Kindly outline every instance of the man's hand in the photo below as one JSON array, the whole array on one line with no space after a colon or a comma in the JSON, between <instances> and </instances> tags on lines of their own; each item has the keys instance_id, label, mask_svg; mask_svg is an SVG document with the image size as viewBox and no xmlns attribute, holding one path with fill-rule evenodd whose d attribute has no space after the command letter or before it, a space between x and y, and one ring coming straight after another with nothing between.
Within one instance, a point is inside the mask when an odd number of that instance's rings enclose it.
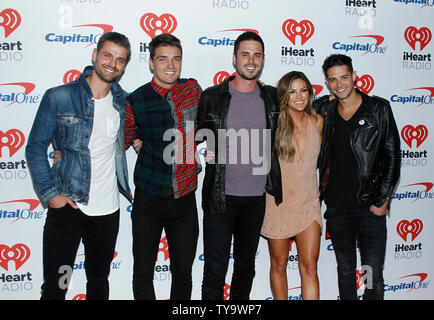
<instances>
[{"instance_id":1,"label":"man's hand","mask_svg":"<svg viewBox=\"0 0 434 320\"><path fill-rule=\"evenodd\" d=\"M59 194L48 201L48 204L50 208L56 209L64 207L67 204L69 204L72 208L77 209L79 209L78 208L77 204L66 196L62 194Z\"/></svg>"},{"instance_id":2,"label":"man's hand","mask_svg":"<svg viewBox=\"0 0 434 320\"><path fill-rule=\"evenodd\" d=\"M382 216L385 215L387 209L388 203L388 199L381 207L377 207L373 205L371 205L370 210L372 213L378 216Z\"/></svg>"},{"instance_id":3,"label":"man's hand","mask_svg":"<svg viewBox=\"0 0 434 320\"><path fill-rule=\"evenodd\" d=\"M213 151L207 150L206 149L204 156L205 163L206 161L207 163L214 159L215 155Z\"/></svg>"},{"instance_id":4,"label":"man's hand","mask_svg":"<svg viewBox=\"0 0 434 320\"><path fill-rule=\"evenodd\" d=\"M53 164L56 164L61 158L61 152L59 150L55 150L53 154Z\"/></svg>"},{"instance_id":5,"label":"man's hand","mask_svg":"<svg viewBox=\"0 0 434 320\"><path fill-rule=\"evenodd\" d=\"M137 154L139 154L140 150L142 146L142 140L138 139L134 139L133 143L133 147Z\"/></svg>"}]
</instances>

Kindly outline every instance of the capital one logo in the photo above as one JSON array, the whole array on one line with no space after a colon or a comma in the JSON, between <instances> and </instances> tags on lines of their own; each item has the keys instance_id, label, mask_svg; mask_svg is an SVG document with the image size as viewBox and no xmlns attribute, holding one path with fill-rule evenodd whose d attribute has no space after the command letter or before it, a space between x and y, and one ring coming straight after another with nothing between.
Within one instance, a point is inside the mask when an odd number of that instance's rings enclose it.
<instances>
[{"instance_id":1,"label":"capital one logo","mask_svg":"<svg viewBox=\"0 0 434 320\"><path fill-rule=\"evenodd\" d=\"M25 141L25 137L23 133L19 130L17 129L11 129L5 132L4 132L0 130L0 158L3 156L2 151L4 147L8 148L9 150L9 156L11 157L24 145Z\"/></svg>"},{"instance_id":2,"label":"capital one logo","mask_svg":"<svg viewBox=\"0 0 434 320\"><path fill-rule=\"evenodd\" d=\"M177 21L175 17L171 14L167 13L160 15L159 17L153 13L146 13L141 17L140 21L140 25L143 30L147 34L152 38L156 37L156 32L159 31L162 33L169 33L169 34L173 33L177 26Z\"/></svg>"},{"instance_id":3,"label":"capital one logo","mask_svg":"<svg viewBox=\"0 0 434 320\"><path fill-rule=\"evenodd\" d=\"M301 45L304 45L313 35L315 31L315 28L312 22L308 20L303 20L299 22L293 19L287 19L282 25L282 30L284 34L290 41L294 46L296 43L296 38L298 35L301 39Z\"/></svg>"},{"instance_id":4,"label":"capital one logo","mask_svg":"<svg viewBox=\"0 0 434 320\"><path fill-rule=\"evenodd\" d=\"M415 127L411 125L405 125L401 131L401 136L404 142L405 142L411 149L413 140L416 140L417 144L416 145L417 148L425 141L428 135L428 131L427 127L423 125L419 125Z\"/></svg>"},{"instance_id":5,"label":"capital one logo","mask_svg":"<svg viewBox=\"0 0 434 320\"><path fill-rule=\"evenodd\" d=\"M6 245L0 244L0 265L4 270L8 271L8 265L10 261L15 262L15 269L17 270L29 259L30 255L30 250L28 246L24 244L18 243L11 247Z\"/></svg>"},{"instance_id":6,"label":"capital one logo","mask_svg":"<svg viewBox=\"0 0 434 320\"><path fill-rule=\"evenodd\" d=\"M6 38L18 28L21 23L21 17L19 13L15 10L11 8L7 8L0 12L0 17L2 21L0 23L0 27L4 27L5 37Z\"/></svg>"},{"instance_id":7,"label":"capital one logo","mask_svg":"<svg viewBox=\"0 0 434 320\"><path fill-rule=\"evenodd\" d=\"M24 88L24 92L5 94L0 93L0 101L11 102L5 107L8 107L15 103L36 103L38 99L37 100L37 96L30 96L29 94L35 89L36 85L32 83L26 82L16 82L12 83L8 83L0 84L0 86L16 86Z\"/></svg>"},{"instance_id":8,"label":"capital one logo","mask_svg":"<svg viewBox=\"0 0 434 320\"><path fill-rule=\"evenodd\" d=\"M355 87L359 89L366 94L369 94L372 90L374 87L375 82L372 76L367 74L360 77L357 76L355 82Z\"/></svg>"},{"instance_id":9,"label":"capital one logo","mask_svg":"<svg viewBox=\"0 0 434 320\"><path fill-rule=\"evenodd\" d=\"M425 27L421 27L420 30L413 26L411 26L406 29L404 33L404 37L407 42L411 47L414 50L416 50L416 43L419 42L421 51L428 45L432 38L432 35L431 30Z\"/></svg>"},{"instance_id":10,"label":"capital one logo","mask_svg":"<svg viewBox=\"0 0 434 320\"><path fill-rule=\"evenodd\" d=\"M74 81L76 80L80 77L81 73L80 71L73 69L71 69L64 74L63 79L63 83L66 84L72 81Z\"/></svg>"},{"instance_id":11,"label":"capital one logo","mask_svg":"<svg viewBox=\"0 0 434 320\"><path fill-rule=\"evenodd\" d=\"M414 191L407 191L393 194L393 198L399 200L405 199L409 199L414 200L411 202L414 202L420 199L425 200L429 200L434 199L434 192L430 192L434 185L433 183L429 182L418 182L420 183L416 183L403 186L402 188L414 187L418 187L419 188ZM423 187L422 189L420 188Z\"/></svg>"},{"instance_id":12,"label":"capital one logo","mask_svg":"<svg viewBox=\"0 0 434 320\"><path fill-rule=\"evenodd\" d=\"M407 241L408 235L411 234L411 241L414 241L416 238L421 232L423 228L423 224L421 220L419 219L415 219L411 221L411 222L407 220L403 220L399 222L396 228L398 234L406 243Z\"/></svg>"},{"instance_id":13,"label":"capital one logo","mask_svg":"<svg viewBox=\"0 0 434 320\"><path fill-rule=\"evenodd\" d=\"M390 101L393 102L404 104L409 103L418 103L417 107L421 106L422 105L434 104L434 87L430 87L426 86L427 87L418 87L407 89L407 91L411 91L424 90L430 92L428 93L416 95L417 94L411 94L408 96L406 96L395 94L391 96Z\"/></svg>"}]
</instances>

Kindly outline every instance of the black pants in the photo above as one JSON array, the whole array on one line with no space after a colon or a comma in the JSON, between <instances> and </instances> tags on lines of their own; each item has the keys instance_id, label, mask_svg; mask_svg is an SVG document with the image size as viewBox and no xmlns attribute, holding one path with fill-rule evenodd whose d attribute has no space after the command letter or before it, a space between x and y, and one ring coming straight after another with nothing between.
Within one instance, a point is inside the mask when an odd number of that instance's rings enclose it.
<instances>
[{"instance_id":1,"label":"black pants","mask_svg":"<svg viewBox=\"0 0 434 320\"><path fill-rule=\"evenodd\" d=\"M132 213L133 247L134 264L133 269L133 291L135 299L144 300L156 300L153 283L155 263L157 258L161 235L164 227L170 254L170 269L172 277L170 299L179 299L186 300L191 299L192 283L192 267L196 253L197 241L199 232L196 201L194 192L178 199L171 198L167 199L157 197L144 193L136 188Z\"/></svg>"},{"instance_id":2,"label":"black pants","mask_svg":"<svg viewBox=\"0 0 434 320\"><path fill-rule=\"evenodd\" d=\"M86 290L86 300L107 300L109 296L109 281L110 265L114 255L115 247L119 226L119 210L112 214L101 216L88 216L68 205L58 209L48 208L43 234L43 270L44 282L42 286L42 300L65 299L67 289L79 245L82 239L85 251L85 271L87 279Z\"/></svg>"},{"instance_id":3,"label":"black pants","mask_svg":"<svg viewBox=\"0 0 434 320\"><path fill-rule=\"evenodd\" d=\"M203 229L204 251L204 274L202 288L202 299L207 300L222 300L224 296L225 279L229 261L232 239L233 235L233 256L234 262L230 293L230 300L248 300L250 293L255 272L255 258L259 241L260 233L265 212L265 196L251 197L246 197L226 196L226 212L217 214L208 212L204 213Z\"/></svg>"},{"instance_id":4,"label":"black pants","mask_svg":"<svg viewBox=\"0 0 434 320\"><path fill-rule=\"evenodd\" d=\"M376 216L368 209L362 212L356 213L341 212L333 208L327 208L325 216L327 220L327 229L330 234L337 262L339 294L341 300L357 300L356 273L357 256L356 253L356 240L360 251L362 271L366 272L364 277L365 279L365 289L363 297L364 300L384 300L384 289L383 268L385 256L386 242L387 233L385 216Z\"/></svg>"}]
</instances>

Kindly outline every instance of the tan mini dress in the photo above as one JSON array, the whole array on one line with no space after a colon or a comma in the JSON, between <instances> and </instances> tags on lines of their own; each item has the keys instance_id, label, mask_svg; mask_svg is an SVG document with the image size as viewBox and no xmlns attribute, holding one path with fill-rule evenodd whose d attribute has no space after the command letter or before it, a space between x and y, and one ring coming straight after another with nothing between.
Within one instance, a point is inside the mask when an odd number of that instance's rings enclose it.
<instances>
[{"instance_id":1,"label":"tan mini dress","mask_svg":"<svg viewBox=\"0 0 434 320\"><path fill-rule=\"evenodd\" d=\"M321 139L313 123L308 118L308 125L306 133L306 144L304 153L302 159L297 146L292 162L286 161L279 159L281 169L282 181L283 202L277 207L273 196L266 194L266 211L262 228L261 233L264 237L272 239L283 239L292 237L304 231L313 221L317 221L322 231L322 224L317 176L316 172L318 155L320 150Z\"/></svg>"}]
</instances>

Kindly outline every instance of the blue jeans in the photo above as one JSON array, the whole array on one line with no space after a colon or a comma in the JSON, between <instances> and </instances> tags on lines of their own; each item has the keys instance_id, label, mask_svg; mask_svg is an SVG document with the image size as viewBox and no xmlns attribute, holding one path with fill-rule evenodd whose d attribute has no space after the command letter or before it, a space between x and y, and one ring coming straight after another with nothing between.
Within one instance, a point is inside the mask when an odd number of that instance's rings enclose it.
<instances>
[{"instance_id":1,"label":"blue jeans","mask_svg":"<svg viewBox=\"0 0 434 320\"><path fill-rule=\"evenodd\" d=\"M171 197L167 199L147 194L136 188L132 213L133 254L134 258L133 275L133 291L135 300L156 300L153 282L154 278L154 270L157 257L163 228L166 235L170 257L170 269L172 277L170 300L191 300L192 284L192 266L195 258L199 231L196 201L194 192L178 199Z\"/></svg>"},{"instance_id":2,"label":"blue jeans","mask_svg":"<svg viewBox=\"0 0 434 320\"><path fill-rule=\"evenodd\" d=\"M81 210L72 208L68 203L65 207L55 209L49 207L43 233L43 268L44 282L42 286L42 293L41 300L64 300L67 290L66 286L68 273L71 275L79 244L82 240L85 250L85 271L87 279L86 300L107 300L109 296L109 281L110 265L114 255L119 225L119 209L112 214L101 216L87 216Z\"/></svg>"},{"instance_id":3,"label":"blue jeans","mask_svg":"<svg viewBox=\"0 0 434 320\"><path fill-rule=\"evenodd\" d=\"M233 254L234 264L230 292L230 300L248 300L255 274L255 259L260 236L260 232L262 225L265 212L265 196L249 197L226 196L226 212L216 214L208 212L204 212L203 228L204 254L205 261L204 266L204 274L202 288L202 300L222 300L224 296L224 289L226 273L228 268L232 239L233 235Z\"/></svg>"},{"instance_id":4,"label":"blue jeans","mask_svg":"<svg viewBox=\"0 0 434 320\"><path fill-rule=\"evenodd\" d=\"M387 232L386 227L386 216L375 216L369 209L369 208L361 212L343 212L336 209L327 207L325 217L327 220L326 226L331 238L337 262L338 281L340 300L353 300L357 299L356 275L356 265L357 261L356 248L356 242L357 242L360 252L362 270L367 270L365 277L365 290L363 296L364 300L384 300L384 289L383 268L385 256Z\"/></svg>"}]
</instances>

